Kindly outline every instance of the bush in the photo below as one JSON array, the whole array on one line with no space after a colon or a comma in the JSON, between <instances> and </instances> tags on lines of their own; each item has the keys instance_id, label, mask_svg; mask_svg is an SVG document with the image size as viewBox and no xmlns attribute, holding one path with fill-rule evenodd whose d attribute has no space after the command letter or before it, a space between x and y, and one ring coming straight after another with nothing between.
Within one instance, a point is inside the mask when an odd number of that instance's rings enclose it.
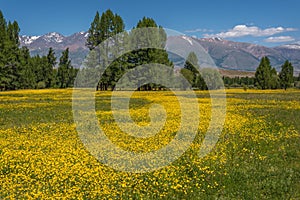
<instances>
[{"instance_id":1,"label":"bush","mask_svg":"<svg viewBox=\"0 0 300 200\"><path fill-rule=\"evenodd\" d=\"M40 81L39 83L38 81L37 88L38 89L43 89L47 86L46 85L44 81Z\"/></svg>"}]
</instances>

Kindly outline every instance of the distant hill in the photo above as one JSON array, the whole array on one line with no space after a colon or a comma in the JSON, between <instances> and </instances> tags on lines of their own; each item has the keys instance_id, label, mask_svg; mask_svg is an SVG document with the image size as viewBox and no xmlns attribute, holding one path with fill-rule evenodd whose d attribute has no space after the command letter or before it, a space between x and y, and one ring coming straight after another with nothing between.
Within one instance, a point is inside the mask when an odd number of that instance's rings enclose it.
<instances>
[{"instance_id":1,"label":"distant hill","mask_svg":"<svg viewBox=\"0 0 300 200\"><path fill-rule=\"evenodd\" d=\"M192 41L197 43L197 45L201 45L213 60L217 67L225 70L250 71L255 71L262 57L267 56L269 57L272 65L280 72L280 66L287 60L291 61L295 70L295 74L300 73L300 42L271 48L255 44L236 42L220 39L222 38L192 38ZM50 47L54 49L58 58L62 51L68 47L70 50L70 57L74 67L79 67L89 51L85 44L88 33L86 32L81 32L68 36L64 36L58 33L54 32L41 36L20 36L20 40L21 46L27 46L29 49L32 55L40 54L41 55L45 55ZM185 36L173 36L168 38L168 41L179 44L184 40L190 43L191 50L195 45ZM169 52L170 59L178 66L183 66L184 60Z\"/></svg>"}]
</instances>

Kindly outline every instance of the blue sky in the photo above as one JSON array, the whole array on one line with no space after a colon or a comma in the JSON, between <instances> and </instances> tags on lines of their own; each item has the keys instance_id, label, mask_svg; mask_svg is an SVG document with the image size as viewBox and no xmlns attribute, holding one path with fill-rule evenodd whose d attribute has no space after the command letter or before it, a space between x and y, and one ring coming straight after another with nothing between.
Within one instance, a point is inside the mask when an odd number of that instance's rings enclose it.
<instances>
[{"instance_id":1,"label":"blue sky","mask_svg":"<svg viewBox=\"0 0 300 200\"><path fill-rule=\"evenodd\" d=\"M191 36L204 37L221 37L229 40L255 43L268 46L272 46L300 41L300 0L253 0L249 1L237 0L187 0L183 1L169 0L77 0L70 1L65 0L0 0L0 9L7 20L17 20L21 29L21 34L26 35L41 35L50 32L57 32L68 35L81 31L88 30L89 26L95 15L96 11L102 12L109 9L119 14L124 20L126 25L126 29L130 29L135 26L138 20L145 16L154 18L158 24L170 29L173 29Z\"/></svg>"}]
</instances>

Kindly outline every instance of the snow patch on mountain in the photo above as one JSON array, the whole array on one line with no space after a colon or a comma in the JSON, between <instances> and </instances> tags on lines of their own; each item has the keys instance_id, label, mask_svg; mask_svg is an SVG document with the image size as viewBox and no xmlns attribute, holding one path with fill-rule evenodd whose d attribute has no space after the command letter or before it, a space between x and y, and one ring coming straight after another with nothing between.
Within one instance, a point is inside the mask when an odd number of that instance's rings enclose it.
<instances>
[{"instance_id":1,"label":"snow patch on mountain","mask_svg":"<svg viewBox=\"0 0 300 200\"><path fill-rule=\"evenodd\" d=\"M27 45L31 44L32 43L36 40L42 36L20 36L19 38L21 42L22 40L24 44Z\"/></svg>"},{"instance_id":2,"label":"snow patch on mountain","mask_svg":"<svg viewBox=\"0 0 300 200\"><path fill-rule=\"evenodd\" d=\"M43 39L48 42L54 42L59 43L63 42L63 41L65 37L62 35L58 33L54 32L50 33L49 33L43 36Z\"/></svg>"}]
</instances>

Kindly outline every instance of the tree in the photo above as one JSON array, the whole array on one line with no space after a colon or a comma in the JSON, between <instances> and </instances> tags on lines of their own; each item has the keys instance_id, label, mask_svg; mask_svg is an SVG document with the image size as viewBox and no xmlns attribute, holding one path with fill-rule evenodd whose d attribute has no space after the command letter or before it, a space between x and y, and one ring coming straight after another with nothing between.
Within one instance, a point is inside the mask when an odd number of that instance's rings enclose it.
<instances>
[{"instance_id":1,"label":"tree","mask_svg":"<svg viewBox=\"0 0 300 200\"><path fill-rule=\"evenodd\" d=\"M184 68L180 70L180 72L183 76L190 84L192 86L193 86L195 82L194 81L195 76L194 76L193 72L185 68ZM186 89L185 87L184 89Z\"/></svg>"},{"instance_id":2,"label":"tree","mask_svg":"<svg viewBox=\"0 0 300 200\"><path fill-rule=\"evenodd\" d=\"M202 76L202 75L199 74L196 79L196 81L195 85L196 83L195 87L199 88L201 90L208 90L208 88L205 81Z\"/></svg>"},{"instance_id":3,"label":"tree","mask_svg":"<svg viewBox=\"0 0 300 200\"><path fill-rule=\"evenodd\" d=\"M56 65L57 64L54 50L50 47L47 56L47 65L45 65L43 70L44 74L44 76L46 88L50 88L50 87L54 86L54 69Z\"/></svg>"},{"instance_id":4,"label":"tree","mask_svg":"<svg viewBox=\"0 0 300 200\"><path fill-rule=\"evenodd\" d=\"M270 86L268 86L272 89L276 89L280 88L280 82L279 78L277 74L277 72L275 68L272 68L270 74Z\"/></svg>"},{"instance_id":5,"label":"tree","mask_svg":"<svg viewBox=\"0 0 300 200\"><path fill-rule=\"evenodd\" d=\"M20 55L19 60L20 58L20 64L22 67L22 69L20 71L20 76L18 81L20 84L20 88L25 89L30 89L35 88L36 84L36 79L33 66L32 64L32 60L30 56L29 49L26 47L22 47L20 50Z\"/></svg>"},{"instance_id":6,"label":"tree","mask_svg":"<svg viewBox=\"0 0 300 200\"><path fill-rule=\"evenodd\" d=\"M270 61L268 57L263 57L255 73L255 81L257 86L262 89L269 89L273 87L271 86L275 87L276 84L277 86L276 80L278 79L276 69L271 67Z\"/></svg>"},{"instance_id":7,"label":"tree","mask_svg":"<svg viewBox=\"0 0 300 200\"><path fill-rule=\"evenodd\" d=\"M184 69L189 70L191 73L192 71L192 79L190 80L189 81L193 87L196 87L197 76L199 76L199 71L200 65L199 67L197 55L193 52L190 52L186 60L184 65Z\"/></svg>"},{"instance_id":8,"label":"tree","mask_svg":"<svg viewBox=\"0 0 300 200\"><path fill-rule=\"evenodd\" d=\"M21 84L17 81L20 75L20 65L18 56L19 52L19 33L20 29L17 22L15 20L13 23L9 22L4 27L5 32L1 34L4 38L2 45L1 45L3 49L1 49L1 61L2 65L1 74L2 80L0 80L0 87L4 87L6 89L11 90L18 89L20 85ZM0 20L1 22L2 20L1 24L5 23L5 19L4 18Z\"/></svg>"},{"instance_id":9,"label":"tree","mask_svg":"<svg viewBox=\"0 0 300 200\"><path fill-rule=\"evenodd\" d=\"M100 36L100 19L99 12L97 11L93 21L88 31L88 36L87 40L86 45L90 50L94 49L98 44L100 44L99 38Z\"/></svg>"},{"instance_id":10,"label":"tree","mask_svg":"<svg viewBox=\"0 0 300 200\"><path fill-rule=\"evenodd\" d=\"M124 31L125 27L123 20L119 15L115 14L109 9L103 13L102 14L100 18L100 16L98 11L97 11L93 21L88 31L89 35L87 39L87 41L86 46L91 50L95 49L100 43L116 34L120 33Z\"/></svg>"},{"instance_id":11,"label":"tree","mask_svg":"<svg viewBox=\"0 0 300 200\"><path fill-rule=\"evenodd\" d=\"M58 82L58 86L61 88L65 88L70 87L73 85L74 80L76 76L76 72L71 64L71 62L69 59L69 48L66 49L66 50L62 52L62 54L60 58L57 75Z\"/></svg>"},{"instance_id":12,"label":"tree","mask_svg":"<svg viewBox=\"0 0 300 200\"><path fill-rule=\"evenodd\" d=\"M294 81L293 74L293 67L291 63L287 60L281 67L281 71L279 75L280 80L280 84L282 88L286 89L291 86L291 85Z\"/></svg>"},{"instance_id":13,"label":"tree","mask_svg":"<svg viewBox=\"0 0 300 200\"><path fill-rule=\"evenodd\" d=\"M109 87L113 88L113 83L120 73L121 68L119 62L115 61L112 66L106 67L109 59L117 59L111 56L117 55L115 53L121 50L118 47L118 43L122 42L122 37L111 38L119 33L124 32L125 26L123 20L119 15L115 14L110 10L107 10L100 16L98 12L97 12L89 30L89 35L87 39L87 47L91 50L90 55L85 61L86 66L84 74L89 74L96 71L101 71L102 75L98 85L97 89L103 90L107 90ZM100 49L99 44L100 44L107 40L107 39L111 39L105 43L106 46ZM88 82L87 77L83 78L84 82ZM113 48L110 44L115 44ZM121 61L121 58L116 60ZM95 69L97 65L98 69ZM102 70L107 69L102 72Z\"/></svg>"},{"instance_id":14,"label":"tree","mask_svg":"<svg viewBox=\"0 0 300 200\"><path fill-rule=\"evenodd\" d=\"M129 35L132 47L137 50L132 52L128 57L128 69L145 64L156 63L172 67L173 69L173 63L169 59L167 51L164 48L166 43L167 37L165 32L162 27L157 25L155 21L151 18L143 17L143 19L139 20L136 27L131 31ZM143 90L161 89L163 86L155 84L140 85L139 82L143 82L144 77L138 77L142 80L137 79L139 87L138 90L142 89ZM158 47L156 48L151 48L141 49L140 46L145 47ZM146 30L142 28L151 28Z\"/></svg>"}]
</instances>

